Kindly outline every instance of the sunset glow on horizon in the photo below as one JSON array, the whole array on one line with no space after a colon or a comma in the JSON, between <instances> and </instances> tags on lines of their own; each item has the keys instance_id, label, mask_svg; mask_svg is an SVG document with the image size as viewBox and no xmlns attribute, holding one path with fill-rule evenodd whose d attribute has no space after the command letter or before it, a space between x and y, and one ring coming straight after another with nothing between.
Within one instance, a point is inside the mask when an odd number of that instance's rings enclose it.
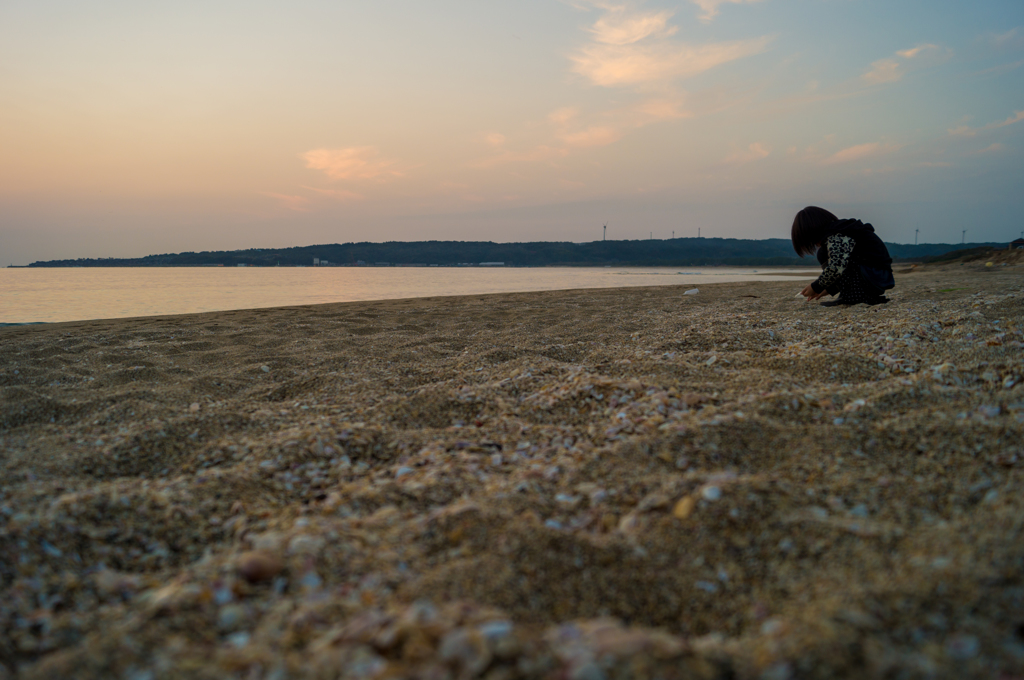
<instances>
[{"instance_id":1,"label":"sunset glow on horizon","mask_svg":"<svg viewBox=\"0 0 1024 680\"><path fill-rule=\"evenodd\" d=\"M610 239L681 236L786 237L793 212L809 203L874 223L887 241L948 242L1010 240L1024 228L1024 5L1016 0L965 3L863 0L711 0L628 2L533 0L521 3L437 2L190 3L156 6L106 0L94 4L14 1L0 5L0 266L48 259L388 240L597 241L606 222Z\"/></svg>"}]
</instances>

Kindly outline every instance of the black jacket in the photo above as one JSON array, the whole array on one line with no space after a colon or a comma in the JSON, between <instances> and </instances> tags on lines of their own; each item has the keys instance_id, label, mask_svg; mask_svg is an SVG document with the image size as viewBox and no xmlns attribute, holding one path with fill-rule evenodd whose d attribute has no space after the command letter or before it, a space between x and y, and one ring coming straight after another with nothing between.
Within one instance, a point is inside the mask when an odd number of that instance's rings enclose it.
<instances>
[{"instance_id":1,"label":"black jacket","mask_svg":"<svg viewBox=\"0 0 1024 680\"><path fill-rule=\"evenodd\" d=\"M892 274L892 259L883 241L877 236L872 225L853 219L844 219L831 224L822 235L822 245L815 255L824 269L829 262L828 246L824 244L828 238L834 235L846 236L854 241L853 250L849 257L848 267L857 266L865 280L880 292L894 287L895 283ZM817 292L827 289L830 294L835 294L836 290L835 285L822 286L817 280L812 286Z\"/></svg>"}]
</instances>

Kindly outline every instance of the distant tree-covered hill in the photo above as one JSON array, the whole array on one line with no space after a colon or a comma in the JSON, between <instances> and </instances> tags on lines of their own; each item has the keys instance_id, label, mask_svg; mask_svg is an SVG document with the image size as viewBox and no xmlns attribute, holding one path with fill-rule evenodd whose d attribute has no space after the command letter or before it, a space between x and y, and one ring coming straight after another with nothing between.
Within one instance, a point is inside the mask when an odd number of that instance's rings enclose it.
<instances>
[{"instance_id":1,"label":"distant tree-covered hill","mask_svg":"<svg viewBox=\"0 0 1024 680\"><path fill-rule=\"evenodd\" d=\"M708 266L712 265L753 266L816 264L813 258L800 259L795 255L788 239L753 240L714 238L680 238L667 240L637 240L599 241L584 243L560 242L498 243L490 242L440 241L327 244L277 249L190 252L154 255L138 258L102 258L32 262L31 267L253 266L310 266L317 259L335 265L410 265L414 264L446 266L487 262L502 262L507 266L598 265L639 266ZM1004 247L1005 244L924 244L918 245L886 244L896 261L912 261L944 254L957 249L987 246Z\"/></svg>"}]
</instances>

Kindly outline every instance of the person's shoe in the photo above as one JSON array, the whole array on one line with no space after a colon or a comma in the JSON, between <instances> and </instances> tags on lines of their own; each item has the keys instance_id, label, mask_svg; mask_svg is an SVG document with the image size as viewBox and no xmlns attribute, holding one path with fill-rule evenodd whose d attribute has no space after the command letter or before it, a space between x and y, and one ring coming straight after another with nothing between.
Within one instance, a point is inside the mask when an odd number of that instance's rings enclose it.
<instances>
[{"instance_id":1,"label":"person's shoe","mask_svg":"<svg viewBox=\"0 0 1024 680\"><path fill-rule=\"evenodd\" d=\"M841 298L836 299L820 303L820 306L825 307L844 306L848 306L856 303L845 301Z\"/></svg>"},{"instance_id":2,"label":"person's shoe","mask_svg":"<svg viewBox=\"0 0 1024 680\"><path fill-rule=\"evenodd\" d=\"M864 302L871 306L875 305L889 303L890 299L883 295L881 295L874 298L870 298Z\"/></svg>"}]
</instances>

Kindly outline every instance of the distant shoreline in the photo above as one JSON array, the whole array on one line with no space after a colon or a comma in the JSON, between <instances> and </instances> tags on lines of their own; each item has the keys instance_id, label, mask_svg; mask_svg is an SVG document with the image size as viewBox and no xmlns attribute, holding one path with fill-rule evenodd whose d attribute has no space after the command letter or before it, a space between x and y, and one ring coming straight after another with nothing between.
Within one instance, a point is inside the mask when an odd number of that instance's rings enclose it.
<instances>
[{"instance_id":1,"label":"distant shoreline","mask_svg":"<svg viewBox=\"0 0 1024 680\"><path fill-rule=\"evenodd\" d=\"M794 253L789 239L676 238L623 241L494 243L488 242L437 241L327 244L275 249L257 249L156 254L138 258L87 258L38 261L28 264L27 268L120 267L248 267L315 267L551 267L625 266L632 267L702 267L725 266L739 267L806 266L815 262L813 258L799 258ZM956 251L983 248L1006 248L1006 243L960 244L887 244L894 261L902 263L940 256Z\"/></svg>"}]
</instances>

